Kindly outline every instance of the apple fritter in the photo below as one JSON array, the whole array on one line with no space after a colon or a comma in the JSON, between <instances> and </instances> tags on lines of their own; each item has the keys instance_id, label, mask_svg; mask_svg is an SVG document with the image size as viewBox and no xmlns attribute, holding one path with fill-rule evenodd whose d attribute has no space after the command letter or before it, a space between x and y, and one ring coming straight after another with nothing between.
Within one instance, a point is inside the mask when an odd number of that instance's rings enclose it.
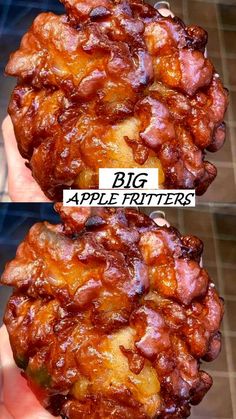
<instances>
[{"instance_id":1,"label":"apple fritter","mask_svg":"<svg viewBox=\"0 0 236 419\"><path fill-rule=\"evenodd\" d=\"M97 419L114 418L118 419L185 418L190 415L190 406L198 404L212 385L212 378L201 369L202 360L211 361L218 356L221 346L220 324L223 313L223 303L206 271L201 266L200 261L203 249L202 241L192 236L183 236L173 227L159 227L148 217L135 210L127 209L82 209L64 208L59 203L55 206L62 219L62 224L52 225L46 222L34 225L17 251L16 258L7 265L1 281L15 289L8 303L4 320L8 330L15 361L43 406L53 414L70 419Z\"/></svg>"},{"instance_id":2,"label":"apple fritter","mask_svg":"<svg viewBox=\"0 0 236 419\"><path fill-rule=\"evenodd\" d=\"M156 9L140 0L63 0L67 14L60 16L50 13L40 14L22 40L18 51L12 54L6 68L6 74L19 78L12 95L9 110L13 123L19 149L37 181L48 198L61 201L63 188L98 188L98 168L108 167L112 168L159 167L159 184L166 188L194 188L199 195L204 193L216 176L216 168L205 159L206 150L214 152L221 148L225 140L225 125L223 121L228 101L228 94L212 64L204 53L207 42L207 33L198 26L186 26L179 18L162 17Z\"/></svg>"}]
</instances>

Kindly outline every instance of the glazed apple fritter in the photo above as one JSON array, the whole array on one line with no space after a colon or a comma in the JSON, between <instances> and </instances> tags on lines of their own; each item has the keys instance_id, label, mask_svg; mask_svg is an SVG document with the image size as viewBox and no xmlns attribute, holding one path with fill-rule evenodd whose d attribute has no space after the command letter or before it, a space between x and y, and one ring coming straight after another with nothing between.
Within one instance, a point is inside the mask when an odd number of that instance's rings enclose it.
<instances>
[{"instance_id":1,"label":"glazed apple fritter","mask_svg":"<svg viewBox=\"0 0 236 419\"><path fill-rule=\"evenodd\" d=\"M4 320L8 330L15 360L33 390L45 408L54 414L70 419L115 419L186 418L190 413L190 405L198 404L212 385L212 378L200 368L202 360L211 361L218 356L221 345L220 324L223 313L223 303L207 273L199 264L203 248L202 242L197 237L183 236L174 228L159 227L148 217L133 209L66 209L57 203L56 208L62 219L62 224L52 225L46 222L34 225L17 251L16 258L8 264L2 277L2 283L14 287L14 291L8 303Z\"/></svg>"},{"instance_id":2,"label":"glazed apple fritter","mask_svg":"<svg viewBox=\"0 0 236 419\"><path fill-rule=\"evenodd\" d=\"M216 175L216 168L205 159L205 150L216 151L223 145L225 138L225 125L223 121L228 100L228 96L211 62L204 55L207 42L207 33L199 26L185 26L181 19L161 16L156 9L140 0L63 0L67 14L60 16L50 13L42 13L35 20L28 33L24 35L19 50L12 54L6 69L7 74L19 78L10 101L9 110L14 126L19 149L44 193L52 200L61 200L63 188L98 188L98 169L104 167L159 167L159 184L167 188L195 188L198 195L204 193Z\"/></svg>"}]
</instances>

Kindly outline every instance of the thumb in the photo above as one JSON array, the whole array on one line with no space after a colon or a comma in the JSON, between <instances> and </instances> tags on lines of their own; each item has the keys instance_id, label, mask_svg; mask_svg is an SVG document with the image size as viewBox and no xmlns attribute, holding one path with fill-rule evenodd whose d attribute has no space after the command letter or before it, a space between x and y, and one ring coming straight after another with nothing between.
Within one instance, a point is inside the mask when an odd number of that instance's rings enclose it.
<instances>
[{"instance_id":1,"label":"thumb","mask_svg":"<svg viewBox=\"0 0 236 419\"><path fill-rule=\"evenodd\" d=\"M33 393L29 388L25 379L21 376L20 371L16 366L13 357L8 335L8 334L4 325L0 330L0 351L3 379L3 401L6 408L11 415L16 419L51 419L54 417L45 410L40 404ZM5 416L0 416L0 418L5 418ZM16 388L16 392L12 390ZM5 419L8 419L7 415Z\"/></svg>"},{"instance_id":2,"label":"thumb","mask_svg":"<svg viewBox=\"0 0 236 419\"><path fill-rule=\"evenodd\" d=\"M5 148L7 162L8 168L8 183L9 195L13 202L47 202L48 200L41 190L39 186L33 178L31 172L25 165L25 160L21 156L18 149L13 127L10 117L9 116L4 119L2 126L2 130Z\"/></svg>"}]
</instances>

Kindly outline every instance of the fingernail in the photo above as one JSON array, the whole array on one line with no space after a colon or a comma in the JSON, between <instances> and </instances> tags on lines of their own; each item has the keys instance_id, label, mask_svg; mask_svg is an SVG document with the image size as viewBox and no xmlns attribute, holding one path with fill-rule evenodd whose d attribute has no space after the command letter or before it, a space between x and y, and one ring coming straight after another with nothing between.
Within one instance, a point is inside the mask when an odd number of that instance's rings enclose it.
<instances>
[{"instance_id":1,"label":"fingernail","mask_svg":"<svg viewBox=\"0 0 236 419\"><path fill-rule=\"evenodd\" d=\"M165 212L157 210L155 211L154 211L150 214L150 218L154 219L157 218L161 218L165 220L166 219Z\"/></svg>"},{"instance_id":2,"label":"fingernail","mask_svg":"<svg viewBox=\"0 0 236 419\"><path fill-rule=\"evenodd\" d=\"M158 10L161 9L166 9L170 10L170 6L169 2L165 1L160 1L156 3L155 2L154 8Z\"/></svg>"}]
</instances>

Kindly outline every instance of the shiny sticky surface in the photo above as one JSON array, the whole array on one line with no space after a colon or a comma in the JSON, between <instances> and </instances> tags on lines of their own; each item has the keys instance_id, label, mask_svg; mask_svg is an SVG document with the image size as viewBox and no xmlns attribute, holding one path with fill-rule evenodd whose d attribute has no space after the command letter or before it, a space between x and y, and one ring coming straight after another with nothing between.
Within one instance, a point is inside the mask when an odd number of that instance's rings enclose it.
<instances>
[{"instance_id":1,"label":"shiny sticky surface","mask_svg":"<svg viewBox=\"0 0 236 419\"><path fill-rule=\"evenodd\" d=\"M196 188L198 194L203 194L216 176L216 168L205 160L205 150L216 151L223 145L225 138L224 114L227 104L227 94L222 85L219 77L210 61L203 56L208 34L202 29L193 25L185 26L181 20L162 17L154 8L139 1L117 2L99 1L64 1L68 15L59 16L52 13L44 13L38 16L30 30L23 38L19 50L12 55L6 69L7 73L18 78L18 84L13 93L9 108L14 125L20 151L29 162L33 175L47 196L52 199L60 199L63 187L90 188L98 186L98 167L160 167L160 184L168 188Z\"/></svg>"},{"instance_id":2,"label":"shiny sticky surface","mask_svg":"<svg viewBox=\"0 0 236 419\"><path fill-rule=\"evenodd\" d=\"M214 360L221 349L219 329L224 307L206 271L199 266L202 249L202 242L195 237L181 236L175 228L157 227L150 218L133 210L95 209L64 209L57 204L64 225L36 224L18 249L16 258L8 264L2 278L3 284L15 287L15 291L9 301L5 317L16 362L24 371L31 386L45 407L56 414L60 413L70 418L109 417L119 418L188 417L190 404L198 404L213 382L209 375L200 370L199 360L203 359Z\"/></svg>"}]
</instances>

